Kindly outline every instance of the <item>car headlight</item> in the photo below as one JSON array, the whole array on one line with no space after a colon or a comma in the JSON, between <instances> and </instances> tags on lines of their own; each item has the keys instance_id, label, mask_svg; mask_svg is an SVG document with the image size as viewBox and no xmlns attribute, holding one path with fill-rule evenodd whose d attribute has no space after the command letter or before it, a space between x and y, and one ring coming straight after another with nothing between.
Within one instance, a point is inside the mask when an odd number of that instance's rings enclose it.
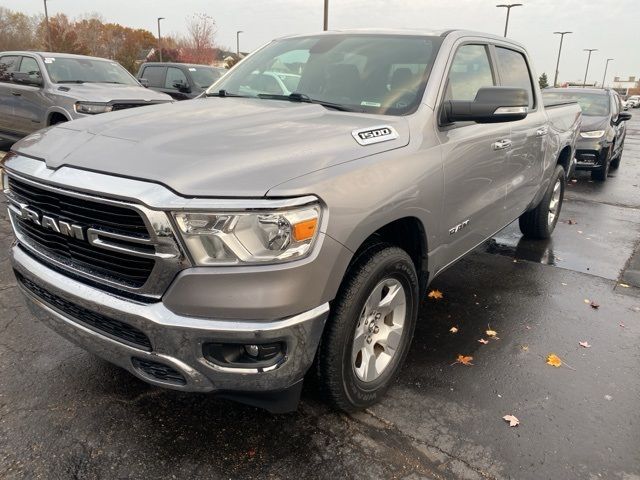
<instances>
[{"instance_id":1,"label":"car headlight","mask_svg":"<svg viewBox=\"0 0 640 480\"><path fill-rule=\"evenodd\" d=\"M0 158L0 193L8 189L8 176L4 167L5 162L10 158L16 155L13 151L6 153L3 158Z\"/></svg>"},{"instance_id":2,"label":"car headlight","mask_svg":"<svg viewBox=\"0 0 640 480\"><path fill-rule=\"evenodd\" d=\"M77 113L86 114L91 114L89 115L104 113L112 111L113 106L105 103L81 102L77 102L74 107Z\"/></svg>"},{"instance_id":3,"label":"car headlight","mask_svg":"<svg viewBox=\"0 0 640 480\"><path fill-rule=\"evenodd\" d=\"M599 138L603 136L605 132L604 130L598 130L600 131L595 131L581 132L580 135L583 138L588 138L592 139L595 138Z\"/></svg>"},{"instance_id":4,"label":"car headlight","mask_svg":"<svg viewBox=\"0 0 640 480\"><path fill-rule=\"evenodd\" d=\"M298 207L279 210L258 210L234 212L174 212L173 214L184 242L197 265L232 265L278 263L300 259L309 254L318 236L322 211L319 204L314 203Z\"/></svg>"}]
</instances>

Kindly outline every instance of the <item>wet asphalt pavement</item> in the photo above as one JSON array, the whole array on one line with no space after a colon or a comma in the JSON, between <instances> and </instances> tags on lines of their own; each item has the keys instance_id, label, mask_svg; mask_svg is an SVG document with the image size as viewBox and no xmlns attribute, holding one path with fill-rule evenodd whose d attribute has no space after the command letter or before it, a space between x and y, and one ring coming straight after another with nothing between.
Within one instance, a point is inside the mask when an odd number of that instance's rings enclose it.
<instances>
[{"instance_id":1,"label":"wet asphalt pavement","mask_svg":"<svg viewBox=\"0 0 640 480\"><path fill-rule=\"evenodd\" d=\"M437 279L432 286L445 294L443 300L425 300L407 365L382 403L365 412L353 415L335 413L318 401L309 387L297 413L278 416L207 395L184 394L153 387L79 349L33 321L16 288L6 253L12 239L4 210L0 217L0 478L87 479L143 478L316 478L605 479L640 480L640 256L640 110L634 110L621 167L603 184L590 182L589 175L580 173L569 187L560 222L551 242L522 241L516 225L508 228ZM565 363L559 369L545 364L547 354L556 353ZM511 428L501 418L510 413L520 418L520 426ZM472 366L453 364L458 354L473 356ZM478 342L489 328L498 334L485 345ZM596 310L585 299L601 305Z\"/></svg>"}]
</instances>

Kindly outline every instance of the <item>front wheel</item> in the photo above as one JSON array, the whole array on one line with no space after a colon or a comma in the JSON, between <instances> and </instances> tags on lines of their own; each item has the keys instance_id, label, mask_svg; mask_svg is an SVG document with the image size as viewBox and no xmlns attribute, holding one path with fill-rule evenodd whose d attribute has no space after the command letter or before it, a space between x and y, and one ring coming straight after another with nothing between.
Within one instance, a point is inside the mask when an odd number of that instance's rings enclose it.
<instances>
[{"instance_id":1,"label":"front wheel","mask_svg":"<svg viewBox=\"0 0 640 480\"><path fill-rule=\"evenodd\" d=\"M334 406L347 412L363 409L379 401L391 384L404 361L412 339L418 311L418 280L414 264L406 252L399 248L386 244L377 244L364 251L356 260L348 273L332 306L332 311L319 347L317 362L317 374L321 393Z\"/></svg>"},{"instance_id":2,"label":"front wheel","mask_svg":"<svg viewBox=\"0 0 640 480\"><path fill-rule=\"evenodd\" d=\"M610 149L604 154L603 163L600 167L591 171L591 177L593 180L603 182L607 180L612 160L610 159L613 151L611 146Z\"/></svg>"},{"instance_id":3,"label":"front wheel","mask_svg":"<svg viewBox=\"0 0 640 480\"><path fill-rule=\"evenodd\" d=\"M560 214L564 196L565 184L565 174L564 169L561 165L557 165L548 188L539 204L532 210L524 213L519 219L519 225L521 231L525 237L535 239L546 239L550 238L557 223Z\"/></svg>"}]
</instances>

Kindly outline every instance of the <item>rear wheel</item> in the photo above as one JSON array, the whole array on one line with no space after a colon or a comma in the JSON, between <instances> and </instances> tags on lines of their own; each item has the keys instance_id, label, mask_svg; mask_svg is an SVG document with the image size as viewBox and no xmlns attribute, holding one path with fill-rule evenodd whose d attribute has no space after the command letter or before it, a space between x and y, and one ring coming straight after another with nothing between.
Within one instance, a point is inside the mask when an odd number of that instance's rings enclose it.
<instances>
[{"instance_id":1,"label":"rear wheel","mask_svg":"<svg viewBox=\"0 0 640 480\"><path fill-rule=\"evenodd\" d=\"M550 238L557 223L560 214L563 201L565 185L565 174L564 169L561 165L557 165L548 188L539 204L532 210L524 213L519 219L519 226L521 231L525 237L535 239L546 239Z\"/></svg>"},{"instance_id":2,"label":"rear wheel","mask_svg":"<svg viewBox=\"0 0 640 480\"><path fill-rule=\"evenodd\" d=\"M355 262L344 280L338 295L332 306L332 311L319 348L317 362L317 374L320 392L334 406L347 412L365 408L379 401L391 384L404 361L414 332L418 308L418 280L414 264L406 252L399 248L385 244L377 244L364 251Z\"/></svg>"},{"instance_id":3,"label":"rear wheel","mask_svg":"<svg viewBox=\"0 0 640 480\"><path fill-rule=\"evenodd\" d=\"M623 142L620 147L620 151L616 158L612 160L610 164L610 168L615 170L619 168L623 153L624 143L625 142Z\"/></svg>"}]
</instances>

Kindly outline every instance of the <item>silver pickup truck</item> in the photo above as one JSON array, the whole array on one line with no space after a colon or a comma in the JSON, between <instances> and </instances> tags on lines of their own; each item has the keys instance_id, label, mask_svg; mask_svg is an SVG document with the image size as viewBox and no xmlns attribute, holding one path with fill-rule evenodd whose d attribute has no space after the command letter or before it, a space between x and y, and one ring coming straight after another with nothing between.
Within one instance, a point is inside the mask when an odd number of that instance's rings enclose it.
<instances>
[{"instance_id":1,"label":"silver pickup truck","mask_svg":"<svg viewBox=\"0 0 640 480\"><path fill-rule=\"evenodd\" d=\"M324 398L344 411L364 408L379 400L402 365L412 339L420 301L435 276L516 219L528 238L549 238L559 218L565 186L565 172L571 168L582 111L575 102L546 110L525 48L505 38L467 31L356 31L289 37L276 40L249 56L209 89L205 97L191 101L105 114L59 125L36 133L16 144L3 162L3 183L17 240L12 249L12 268L35 316L67 338L152 384L186 391L213 392L277 412L296 408L305 375L315 375ZM298 78L287 96L271 82L275 70Z\"/></svg>"}]
</instances>

